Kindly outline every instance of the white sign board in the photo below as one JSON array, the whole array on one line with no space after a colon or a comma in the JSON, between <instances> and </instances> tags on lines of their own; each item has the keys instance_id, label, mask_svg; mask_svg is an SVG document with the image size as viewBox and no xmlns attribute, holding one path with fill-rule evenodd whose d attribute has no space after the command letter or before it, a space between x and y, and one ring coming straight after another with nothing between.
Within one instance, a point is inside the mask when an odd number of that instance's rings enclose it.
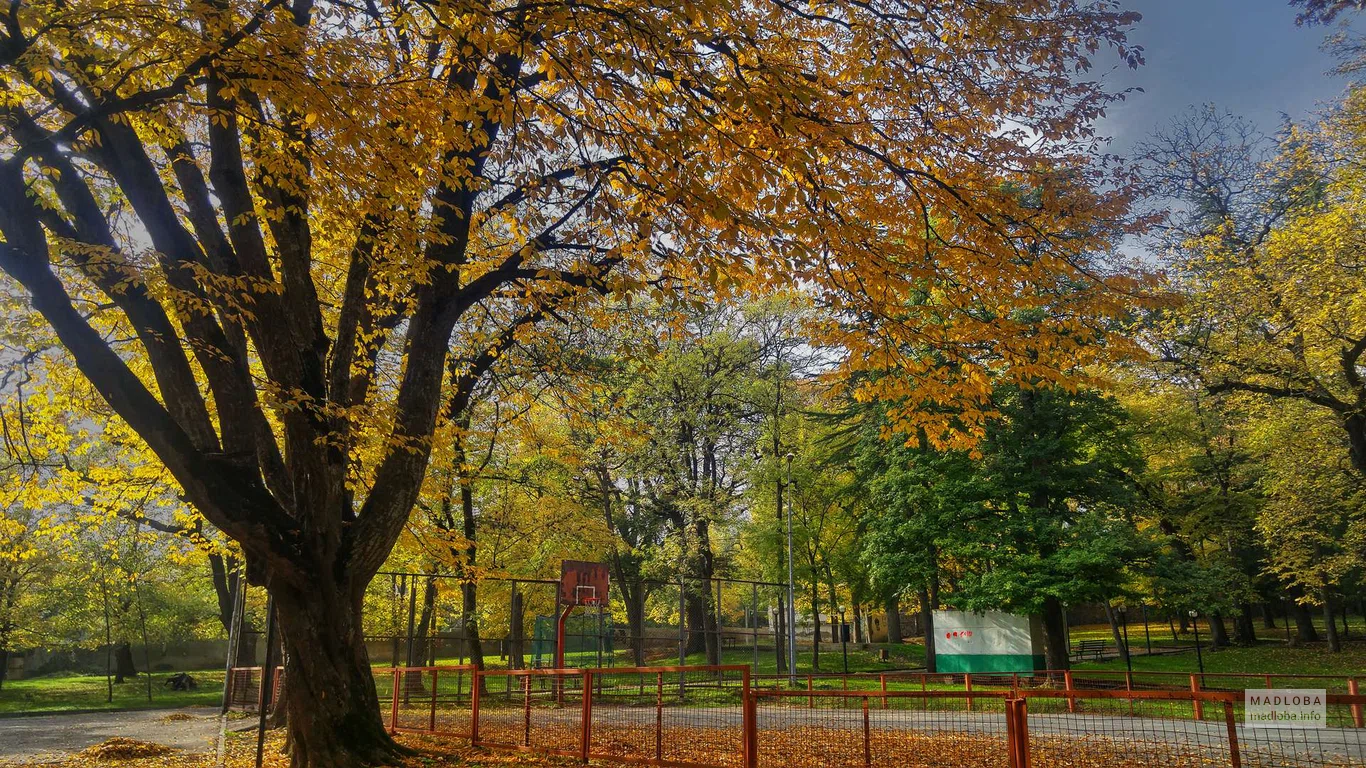
<instances>
[{"instance_id":1,"label":"white sign board","mask_svg":"<svg viewBox=\"0 0 1366 768\"><path fill-rule=\"evenodd\" d=\"M1284 728L1303 729L1322 728L1326 726L1326 691L1322 689L1246 689L1245 694L1245 726L1252 728Z\"/></svg>"},{"instance_id":2,"label":"white sign board","mask_svg":"<svg viewBox=\"0 0 1366 768\"><path fill-rule=\"evenodd\" d=\"M933 611L935 651L941 654L985 655L1032 655L1042 653L1042 648L1036 648L1037 633L1031 632L1031 617L997 612L976 613L955 611Z\"/></svg>"}]
</instances>

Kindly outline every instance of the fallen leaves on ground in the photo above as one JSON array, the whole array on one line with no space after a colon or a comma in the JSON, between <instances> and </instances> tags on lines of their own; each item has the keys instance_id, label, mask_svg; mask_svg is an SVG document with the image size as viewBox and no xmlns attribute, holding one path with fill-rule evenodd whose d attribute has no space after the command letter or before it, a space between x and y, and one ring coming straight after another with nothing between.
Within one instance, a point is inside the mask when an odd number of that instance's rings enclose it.
<instances>
[{"instance_id":1,"label":"fallen leaves on ground","mask_svg":"<svg viewBox=\"0 0 1366 768\"><path fill-rule=\"evenodd\" d=\"M81 752L77 756L98 762L121 761L161 757L175 751L171 748L160 744L119 737L113 737L101 743L91 746Z\"/></svg>"}]
</instances>

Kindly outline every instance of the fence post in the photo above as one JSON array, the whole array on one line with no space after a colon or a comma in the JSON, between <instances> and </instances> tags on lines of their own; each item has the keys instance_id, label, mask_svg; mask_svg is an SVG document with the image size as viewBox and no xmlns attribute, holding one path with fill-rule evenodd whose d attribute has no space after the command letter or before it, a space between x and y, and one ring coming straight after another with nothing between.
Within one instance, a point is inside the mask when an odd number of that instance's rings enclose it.
<instances>
[{"instance_id":1,"label":"fence post","mask_svg":"<svg viewBox=\"0 0 1366 768\"><path fill-rule=\"evenodd\" d=\"M530 746L530 735L531 715L530 696L531 694L530 675L523 675L524 699L524 727L523 746Z\"/></svg>"},{"instance_id":2,"label":"fence post","mask_svg":"<svg viewBox=\"0 0 1366 768\"><path fill-rule=\"evenodd\" d=\"M1030 768L1031 760L1029 746L1028 724L1027 699L1021 698L1016 700L1015 718L1016 728L1017 768Z\"/></svg>"},{"instance_id":3,"label":"fence post","mask_svg":"<svg viewBox=\"0 0 1366 768\"><path fill-rule=\"evenodd\" d=\"M436 716L439 678L438 679L439 672L435 667L431 671L432 681L431 679L432 691L430 706L429 731L436 732Z\"/></svg>"},{"instance_id":4,"label":"fence post","mask_svg":"<svg viewBox=\"0 0 1366 768\"><path fill-rule=\"evenodd\" d=\"M656 717L655 732L655 760L662 760L662 692L663 672L658 672L657 677Z\"/></svg>"},{"instance_id":5,"label":"fence post","mask_svg":"<svg viewBox=\"0 0 1366 768\"><path fill-rule=\"evenodd\" d=\"M965 686L965 690L967 694L966 703L966 711L971 712L973 708L972 685L971 673L964 673Z\"/></svg>"},{"instance_id":6,"label":"fence post","mask_svg":"<svg viewBox=\"0 0 1366 768\"><path fill-rule=\"evenodd\" d=\"M881 701L882 709L888 709L888 699L886 695L887 689L887 682L885 674L879 674L880 682L880 688L883 694Z\"/></svg>"},{"instance_id":7,"label":"fence post","mask_svg":"<svg viewBox=\"0 0 1366 768\"><path fill-rule=\"evenodd\" d=\"M394 668L393 673L393 684L391 708L390 729L391 733L396 733L398 726L399 695L400 675L399 668Z\"/></svg>"},{"instance_id":8,"label":"fence post","mask_svg":"<svg viewBox=\"0 0 1366 768\"><path fill-rule=\"evenodd\" d=\"M1199 720L1203 720L1203 702L1197 697L1193 696L1193 711L1194 719ZM1190 674L1190 689L1192 693L1198 693L1200 690L1200 683L1196 674Z\"/></svg>"},{"instance_id":9,"label":"fence post","mask_svg":"<svg viewBox=\"0 0 1366 768\"><path fill-rule=\"evenodd\" d=\"M757 768L757 712L756 701L751 686L750 672L747 668L742 675L742 724L744 751L744 762L745 768Z\"/></svg>"},{"instance_id":10,"label":"fence post","mask_svg":"<svg viewBox=\"0 0 1366 768\"><path fill-rule=\"evenodd\" d=\"M1234 716L1234 708L1231 700L1225 699L1223 703L1224 717L1228 736L1230 752L1230 762L1231 768L1241 768L1241 760L1240 751Z\"/></svg>"},{"instance_id":11,"label":"fence post","mask_svg":"<svg viewBox=\"0 0 1366 768\"><path fill-rule=\"evenodd\" d=\"M1068 713L1075 713L1076 707L1076 699L1072 692L1074 690L1072 670L1065 670L1064 675L1065 689L1068 693Z\"/></svg>"},{"instance_id":12,"label":"fence post","mask_svg":"<svg viewBox=\"0 0 1366 768\"><path fill-rule=\"evenodd\" d=\"M1362 706L1358 701L1350 705L1355 728L1360 728L1364 727L1363 718L1363 710ZM1355 696L1359 696L1359 687L1356 678L1348 678L1348 689L1349 695Z\"/></svg>"},{"instance_id":13,"label":"fence post","mask_svg":"<svg viewBox=\"0 0 1366 768\"><path fill-rule=\"evenodd\" d=\"M813 676L809 674L807 678L807 687L809 695L814 690L813 683ZM808 708L814 708L814 696L808 695Z\"/></svg>"},{"instance_id":14,"label":"fence post","mask_svg":"<svg viewBox=\"0 0 1366 768\"><path fill-rule=\"evenodd\" d=\"M593 672L584 670L581 709L581 731L580 762L588 763L591 742L592 720L592 684Z\"/></svg>"},{"instance_id":15,"label":"fence post","mask_svg":"<svg viewBox=\"0 0 1366 768\"><path fill-rule=\"evenodd\" d=\"M869 698L866 694L862 699L863 741L864 763L865 768L871 768L872 763L871 756L870 724L869 719Z\"/></svg>"},{"instance_id":16,"label":"fence post","mask_svg":"<svg viewBox=\"0 0 1366 768\"><path fill-rule=\"evenodd\" d=\"M480 692L482 687L481 670L476 667L472 672L471 711L470 737L472 745L478 745L480 740L479 727Z\"/></svg>"},{"instance_id":17,"label":"fence post","mask_svg":"<svg viewBox=\"0 0 1366 768\"><path fill-rule=\"evenodd\" d=\"M1018 741L1016 731L1017 723L1015 715L1016 699L1008 699L1004 701L1008 763L1011 768L1018 768L1019 763L1018 748Z\"/></svg>"}]
</instances>

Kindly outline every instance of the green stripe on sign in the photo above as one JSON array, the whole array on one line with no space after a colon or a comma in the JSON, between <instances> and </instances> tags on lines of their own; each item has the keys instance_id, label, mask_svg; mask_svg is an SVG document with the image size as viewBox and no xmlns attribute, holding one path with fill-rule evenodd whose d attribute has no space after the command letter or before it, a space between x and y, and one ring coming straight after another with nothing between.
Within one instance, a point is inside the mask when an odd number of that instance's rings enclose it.
<instances>
[{"instance_id":1,"label":"green stripe on sign","mask_svg":"<svg viewBox=\"0 0 1366 768\"><path fill-rule=\"evenodd\" d=\"M982 672L1031 673L1037 669L1046 669L1044 655L1018 654L941 654L936 656L937 671L941 673L977 673Z\"/></svg>"}]
</instances>

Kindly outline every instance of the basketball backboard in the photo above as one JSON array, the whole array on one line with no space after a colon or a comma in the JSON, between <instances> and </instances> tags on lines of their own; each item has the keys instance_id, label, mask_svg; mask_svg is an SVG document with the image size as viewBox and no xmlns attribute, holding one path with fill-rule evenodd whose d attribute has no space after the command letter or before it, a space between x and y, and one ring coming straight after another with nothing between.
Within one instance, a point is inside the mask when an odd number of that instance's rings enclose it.
<instances>
[{"instance_id":1,"label":"basketball backboard","mask_svg":"<svg viewBox=\"0 0 1366 768\"><path fill-rule=\"evenodd\" d=\"M607 565L603 563L585 561L565 560L562 564L562 570L560 584L560 604L565 605L606 605L609 585L609 570Z\"/></svg>"}]
</instances>

